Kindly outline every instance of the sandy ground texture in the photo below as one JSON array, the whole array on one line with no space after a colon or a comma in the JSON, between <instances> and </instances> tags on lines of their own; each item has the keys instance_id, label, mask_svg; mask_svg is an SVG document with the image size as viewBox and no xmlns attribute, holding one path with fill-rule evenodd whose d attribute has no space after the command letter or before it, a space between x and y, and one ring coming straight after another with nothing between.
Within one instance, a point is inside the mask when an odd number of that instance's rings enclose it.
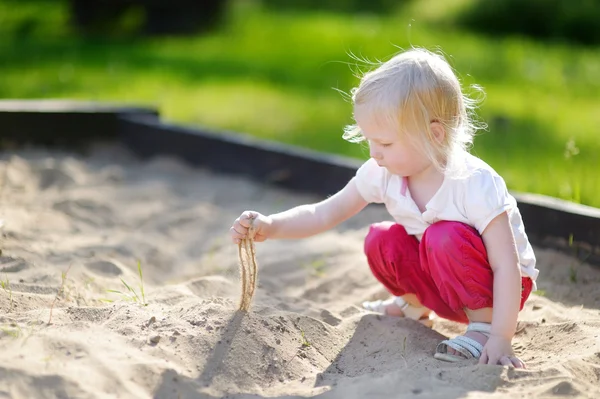
<instances>
[{"instance_id":1,"label":"sandy ground texture","mask_svg":"<svg viewBox=\"0 0 600 399\"><path fill-rule=\"evenodd\" d=\"M464 326L437 319L432 330L410 320L379 316L360 309L361 301L386 296L370 274L361 247L369 223L388 218L381 208L371 208L334 230L306 240L258 243L259 285L250 314L236 312L240 293L237 246L230 243L227 232L234 218L247 208L269 213L319 199L266 186L238 177L216 175L208 171L190 168L169 158L142 163L117 146L98 146L88 156L33 150L0 154L0 212L4 222L0 264L0 398L281 398L318 396L325 398L409 398L600 397L600 271L551 250L538 250L541 295L533 295L522 313L514 346L529 368L523 371L499 366L480 366L468 361L457 364L443 363L431 357L438 341L464 331ZM143 296L139 285L138 260L143 272Z\"/></svg>"}]
</instances>

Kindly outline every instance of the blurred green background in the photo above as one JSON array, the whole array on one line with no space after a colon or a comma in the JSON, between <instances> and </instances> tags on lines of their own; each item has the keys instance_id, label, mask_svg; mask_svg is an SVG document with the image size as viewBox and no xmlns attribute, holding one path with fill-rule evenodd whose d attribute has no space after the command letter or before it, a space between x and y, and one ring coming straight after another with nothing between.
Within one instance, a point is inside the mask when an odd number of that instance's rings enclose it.
<instances>
[{"instance_id":1,"label":"blurred green background","mask_svg":"<svg viewBox=\"0 0 600 399\"><path fill-rule=\"evenodd\" d=\"M473 150L504 176L511 190L539 193L600 207L600 142L598 138L600 118L600 0L370 0L238 0L209 2L213 12L187 13L188 17L202 19L202 29L189 29L193 34L169 33L167 28L148 29L144 24L149 17L148 10L134 4L116 17L84 26L75 24L71 7L75 3L90 15L100 15L91 8L92 0L0 0L0 98L66 98L111 101L157 106L164 119L177 123L239 132L323 151L365 159L368 153L365 147L341 140L343 126L352 122L350 104L343 95L359 82L355 74L371 67L353 56L373 61L387 59L401 48L420 46L445 53L466 88L475 83L483 86L487 95L478 112L490 129L478 133ZM169 0L163 4L190 8L191 0ZM112 0L100 0L107 11ZM153 13L163 16L167 19L166 8Z\"/></svg>"}]
</instances>

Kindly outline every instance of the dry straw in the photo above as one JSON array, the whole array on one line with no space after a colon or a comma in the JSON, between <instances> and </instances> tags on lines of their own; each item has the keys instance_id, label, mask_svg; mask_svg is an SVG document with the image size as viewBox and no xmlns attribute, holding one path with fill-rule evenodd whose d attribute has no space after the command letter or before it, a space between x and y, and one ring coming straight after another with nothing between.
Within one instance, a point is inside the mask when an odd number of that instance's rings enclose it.
<instances>
[{"instance_id":1,"label":"dry straw","mask_svg":"<svg viewBox=\"0 0 600 399\"><path fill-rule=\"evenodd\" d=\"M258 268L256 258L255 246L253 237L254 237L253 219L250 219L250 226L248 234L248 238L241 240L238 246L239 257L242 288L240 304L239 309L243 311L248 311L251 305L255 290L257 277L257 270Z\"/></svg>"}]
</instances>

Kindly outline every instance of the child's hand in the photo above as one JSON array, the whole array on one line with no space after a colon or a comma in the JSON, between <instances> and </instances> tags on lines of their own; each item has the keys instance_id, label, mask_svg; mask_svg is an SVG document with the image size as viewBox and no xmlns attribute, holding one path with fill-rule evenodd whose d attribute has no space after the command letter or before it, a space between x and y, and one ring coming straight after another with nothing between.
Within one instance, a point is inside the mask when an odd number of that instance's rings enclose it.
<instances>
[{"instance_id":1,"label":"child's hand","mask_svg":"<svg viewBox=\"0 0 600 399\"><path fill-rule=\"evenodd\" d=\"M254 233L254 241L259 242L265 241L268 237L268 227L270 227L272 223L271 218L254 211L245 211L235 220L233 225L230 229L230 234L233 242L239 244L242 239L251 238L253 237L249 237L249 228L252 222Z\"/></svg>"},{"instance_id":2,"label":"child's hand","mask_svg":"<svg viewBox=\"0 0 600 399\"><path fill-rule=\"evenodd\" d=\"M495 365L499 364L508 366L512 365L516 368L525 368L524 363L514 354L511 343L511 340L501 337L492 335L484 346L484 349L479 361L479 364L488 364Z\"/></svg>"}]
</instances>

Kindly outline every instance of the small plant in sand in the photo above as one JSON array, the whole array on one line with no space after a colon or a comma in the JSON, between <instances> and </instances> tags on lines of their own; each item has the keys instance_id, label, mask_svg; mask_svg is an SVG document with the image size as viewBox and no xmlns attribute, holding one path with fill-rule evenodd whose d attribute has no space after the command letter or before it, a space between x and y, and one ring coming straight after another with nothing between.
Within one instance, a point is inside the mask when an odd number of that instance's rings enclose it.
<instances>
[{"instance_id":1,"label":"small plant in sand","mask_svg":"<svg viewBox=\"0 0 600 399\"><path fill-rule=\"evenodd\" d=\"M16 339L23 335L23 332L19 325L15 323L11 323L7 326L2 326L0 329L4 334L14 339Z\"/></svg>"},{"instance_id":2,"label":"small plant in sand","mask_svg":"<svg viewBox=\"0 0 600 399\"><path fill-rule=\"evenodd\" d=\"M542 297L545 297L546 295L546 291L542 289L538 289L537 291L533 291L532 294Z\"/></svg>"},{"instance_id":3,"label":"small plant in sand","mask_svg":"<svg viewBox=\"0 0 600 399\"><path fill-rule=\"evenodd\" d=\"M4 280L0 280L0 285L1 287L8 296L10 301L10 306L9 310L10 312L13 308L13 303L12 290L8 277L6 277L6 275Z\"/></svg>"},{"instance_id":4,"label":"small plant in sand","mask_svg":"<svg viewBox=\"0 0 600 399\"><path fill-rule=\"evenodd\" d=\"M39 318L36 320L28 323L28 325L25 331L23 329L18 323L13 321L7 324L0 327L0 338L4 336L14 339L21 339L21 346L25 345L30 337L39 329L35 328L44 324Z\"/></svg>"},{"instance_id":5,"label":"small plant in sand","mask_svg":"<svg viewBox=\"0 0 600 399\"><path fill-rule=\"evenodd\" d=\"M67 278L68 273L72 265L69 265L66 271L62 272L61 275L61 285L51 305L49 319L47 324L51 324L54 306L59 299L64 298L65 290L65 285Z\"/></svg>"},{"instance_id":6,"label":"small plant in sand","mask_svg":"<svg viewBox=\"0 0 600 399\"><path fill-rule=\"evenodd\" d=\"M302 340L302 346L303 348L307 348L311 346L310 342L307 340L305 335L304 330L300 329Z\"/></svg>"},{"instance_id":7,"label":"small plant in sand","mask_svg":"<svg viewBox=\"0 0 600 399\"><path fill-rule=\"evenodd\" d=\"M121 295L126 300L136 302L141 304L144 306L148 305L145 298L145 294L143 282L143 275L142 270L141 263L139 260L137 263L137 267L140 280L139 287L139 293L133 288L122 278L120 280L127 290L126 292L121 291L117 290L113 290L109 289L107 292L115 293ZM102 301L107 302L115 302L110 299L102 299Z\"/></svg>"},{"instance_id":8,"label":"small plant in sand","mask_svg":"<svg viewBox=\"0 0 600 399\"><path fill-rule=\"evenodd\" d=\"M402 357L404 361L406 366L408 367L408 363L406 358L407 340L407 336L405 336L403 341L402 352L400 356Z\"/></svg>"},{"instance_id":9,"label":"small plant in sand","mask_svg":"<svg viewBox=\"0 0 600 399\"><path fill-rule=\"evenodd\" d=\"M67 276L71 266L69 266L66 271L62 272L61 273L61 286L57 295L64 296L65 292L65 285L67 278Z\"/></svg>"},{"instance_id":10,"label":"small plant in sand","mask_svg":"<svg viewBox=\"0 0 600 399\"><path fill-rule=\"evenodd\" d=\"M303 264L302 267L307 270L313 275L317 277L321 277L325 276L325 271L327 264L325 260L326 259L317 259L310 262Z\"/></svg>"}]
</instances>

